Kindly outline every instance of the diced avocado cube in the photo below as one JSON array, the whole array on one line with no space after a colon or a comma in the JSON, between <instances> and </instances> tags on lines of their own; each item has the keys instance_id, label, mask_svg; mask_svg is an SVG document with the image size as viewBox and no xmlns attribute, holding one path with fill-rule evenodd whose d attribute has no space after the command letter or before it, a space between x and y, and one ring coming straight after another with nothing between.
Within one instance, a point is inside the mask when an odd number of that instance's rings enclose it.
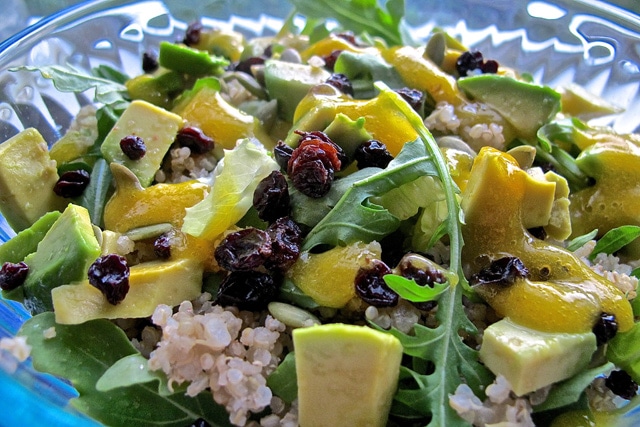
<instances>
[{"instance_id":1,"label":"diced avocado cube","mask_svg":"<svg viewBox=\"0 0 640 427\"><path fill-rule=\"evenodd\" d=\"M276 60L268 60L265 64L264 76L266 88L272 99L277 99L280 117L290 122L293 121L294 112L298 104L306 95L311 87L323 83L330 77L330 73L321 67L315 67L305 64L293 63Z\"/></svg>"},{"instance_id":2,"label":"diced avocado cube","mask_svg":"<svg viewBox=\"0 0 640 427\"><path fill-rule=\"evenodd\" d=\"M595 335L591 332L581 333L552 333L539 331L518 325L506 317L485 329L479 356L483 363L496 375L501 374L507 379L516 395L520 396L571 377L587 367L597 347Z\"/></svg>"},{"instance_id":3,"label":"diced avocado cube","mask_svg":"<svg viewBox=\"0 0 640 427\"><path fill-rule=\"evenodd\" d=\"M51 290L56 287L86 278L89 266L95 261L100 254L100 246L95 236L88 212L84 207L69 204L62 214L55 222L38 245L37 250L26 257L24 261L29 267L29 272L23 287L25 306L34 314L53 309Z\"/></svg>"},{"instance_id":4,"label":"diced avocado cube","mask_svg":"<svg viewBox=\"0 0 640 427\"><path fill-rule=\"evenodd\" d=\"M363 326L340 324L327 324L295 329L293 332L296 372L298 387L299 421L301 426L310 427L338 426L347 424L352 427L382 427L386 425L391 404L397 385L403 349L399 340L392 335Z\"/></svg>"},{"instance_id":5,"label":"diced avocado cube","mask_svg":"<svg viewBox=\"0 0 640 427\"><path fill-rule=\"evenodd\" d=\"M46 142L38 131L29 127L0 145L0 211L4 216L10 226L17 232L26 229L47 212L57 210L62 210L67 203L53 192L53 188L59 178L56 167L56 162L51 160Z\"/></svg>"},{"instance_id":6,"label":"diced avocado cube","mask_svg":"<svg viewBox=\"0 0 640 427\"><path fill-rule=\"evenodd\" d=\"M229 64L229 61L223 57L213 56L206 51L195 49L185 45L164 41L160 43L158 61L161 66L178 72L195 76L200 76L212 74L216 74Z\"/></svg>"},{"instance_id":7,"label":"diced avocado cube","mask_svg":"<svg viewBox=\"0 0 640 427\"><path fill-rule=\"evenodd\" d=\"M36 251L38 243L42 240L51 227L61 214L59 211L53 211L44 215L39 219L30 227L20 232L15 236L0 246L0 265L6 262L16 263L22 261L28 255Z\"/></svg>"},{"instance_id":8,"label":"diced avocado cube","mask_svg":"<svg viewBox=\"0 0 640 427\"><path fill-rule=\"evenodd\" d=\"M88 280L60 286L51 291L57 324L79 324L93 319L140 318L150 316L159 304L174 306L186 300L193 300L201 294L202 285L203 269L201 262L189 259L180 259L175 261L152 261L135 265L130 268L129 290L125 298L117 305L110 304L100 290L89 284Z\"/></svg>"},{"instance_id":9,"label":"diced avocado cube","mask_svg":"<svg viewBox=\"0 0 640 427\"><path fill-rule=\"evenodd\" d=\"M183 127L183 120L179 115L175 114L142 100L135 100L127 108L106 137L101 147L101 151L106 161L122 164L132 171L138 178L144 188L151 184L164 156L175 139L177 132ZM132 160L126 156L120 147L121 139L130 135L141 137L146 146L146 153L140 160Z\"/></svg>"}]
</instances>

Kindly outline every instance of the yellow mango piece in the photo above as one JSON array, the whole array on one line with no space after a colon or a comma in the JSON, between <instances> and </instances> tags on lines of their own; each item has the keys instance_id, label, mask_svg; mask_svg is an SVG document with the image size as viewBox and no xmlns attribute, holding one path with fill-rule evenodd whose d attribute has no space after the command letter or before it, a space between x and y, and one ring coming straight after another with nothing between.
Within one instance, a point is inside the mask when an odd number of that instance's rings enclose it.
<instances>
[{"instance_id":1,"label":"yellow mango piece","mask_svg":"<svg viewBox=\"0 0 640 427\"><path fill-rule=\"evenodd\" d=\"M371 47L367 47L365 48L356 46L345 39L334 34L330 34L329 36L318 41L309 46L309 47L301 52L301 57L305 63L311 56L319 56L321 57L330 55L334 51L346 51L358 53L372 53L376 54L379 53L378 49Z\"/></svg>"},{"instance_id":2,"label":"yellow mango piece","mask_svg":"<svg viewBox=\"0 0 640 427\"><path fill-rule=\"evenodd\" d=\"M336 308L340 308L347 304L356 295L354 281L359 268L365 266L373 259L379 259L381 255L380 245L376 242L366 244L362 242L358 242L344 247L339 246L319 254L303 253L287 274L294 284L321 306Z\"/></svg>"},{"instance_id":3,"label":"yellow mango piece","mask_svg":"<svg viewBox=\"0 0 640 427\"><path fill-rule=\"evenodd\" d=\"M218 91L209 87L203 87L184 103L180 103L174 108L174 112L180 115L190 125L198 127L208 136L214 139L215 143L225 149L233 149L240 138L256 137L266 147L273 147L274 143L264 130L258 119L241 111L224 100Z\"/></svg>"},{"instance_id":4,"label":"yellow mango piece","mask_svg":"<svg viewBox=\"0 0 640 427\"><path fill-rule=\"evenodd\" d=\"M110 304L101 292L86 280L81 282L60 286L52 290L52 296L56 322L60 324L80 324L92 319L141 318L150 316L159 304L174 306L186 300L193 300L201 294L203 268L198 261L186 259L176 261L156 261L135 265L130 268L129 291L123 301L116 305Z\"/></svg>"}]
</instances>

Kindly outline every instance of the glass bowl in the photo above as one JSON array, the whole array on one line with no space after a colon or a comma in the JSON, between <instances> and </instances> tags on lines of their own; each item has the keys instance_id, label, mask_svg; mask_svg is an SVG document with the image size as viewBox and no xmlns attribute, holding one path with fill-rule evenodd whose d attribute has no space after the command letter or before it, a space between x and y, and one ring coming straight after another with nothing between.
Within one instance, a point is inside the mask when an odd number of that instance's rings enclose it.
<instances>
[{"instance_id":1,"label":"glass bowl","mask_svg":"<svg viewBox=\"0 0 640 427\"><path fill-rule=\"evenodd\" d=\"M4 141L26 127L36 127L50 145L63 134L81 107L91 101L91 95L60 93L51 84L34 73L9 72L10 67L22 65L34 66L69 63L84 70L103 64L113 66L132 76L140 73L140 57L145 50L156 46L162 40L175 40L181 37L188 22L201 18L206 26L232 28L250 36L274 34L292 9L290 3L278 0L224 0L193 2L148 0L144 1L107 0L84 2L43 19L0 44L0 141ZM623 113L609 117L599 123L612 125L619 132L640 131L640 16L598 0L459 0L448 2L433 0L406 0L407 19L416 36L424 38L436 27L443 28L469 46L479 49L486 57L498 59L502 64L530 73L536 81L554 86L575 82L625 109ZM97 424L73 410L67 403L77 393L66 381L35 372L28 362L17 366L0 350L0 381L2 417L1 425L21 425L91 426ZM21 324L29 315L19 304L0 299L0 337L14 335ZM8 240L14 233L0 215L0 242ZM629 425L640 423L640 413L631 416Z\"/></svg>"}]
</instances>

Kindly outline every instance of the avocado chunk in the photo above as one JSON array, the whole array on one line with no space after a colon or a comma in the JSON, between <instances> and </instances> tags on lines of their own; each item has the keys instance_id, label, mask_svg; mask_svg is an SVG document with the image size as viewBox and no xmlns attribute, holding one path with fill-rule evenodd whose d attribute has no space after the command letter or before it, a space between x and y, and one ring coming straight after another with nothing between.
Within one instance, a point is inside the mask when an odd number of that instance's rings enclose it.
<instances>
[{"instance_id":1,"label":"avocado chunk","mask_svg":"<svg viewBox=\"0 0 640 427\"><path fill-rule=\"evenodd\" d=\"M151 184L164 156L175 139L177 132L183 125L183 119L179 116L145 101L139 100L134 100L123 113L105 139L101 147L101 151L105 159L110 163L114 162L125 166L137 176L142 186L146 187ZM134 135L142 138L146 146L146 154L140 160L131 160L124 153L120 147L121 139L130 135Z\"/></svg>"},{"instance_id":2,"label":"avocado chunk","mask_svg":"<svg viewBox=\"0 0 640 427\"><path fill-rule=\"evenodd\" d=\"M392 335L362 326L339 324L327 324L295 329L293 333L296 371L298 386L299 420L301 426L310 427L341 426L348 420L348 425L355 427L385 427L392 400L397 386L403 349L399 340Z\"/></svg>"},{"instance_id":3,"label":"avocado chunk","mask_svg":"<svg viewBox=\"0 0 640 427\"><path fill-rule=\"evenodd\" d=\"M473 76L458 79L458 86L469 96L492 107L502 115L516 130L520 137L529 140L534 139L539 128L556 115L560 109L560 101L561 97L559 93L548 87L525 82L509 77L492 74L482 74Z\"/></svg>"},{"instance_id":4,"label":"avocado chunk","mask_svg":"<svg viewBox=\"0 0 640 427\"><path fill-rule=\"evenodd\" d=\"M508 380L516 394L520 396L549 385L569 378L587 367L597 347L595 335L591 332L579 333L556 333L542 332L519 325L505 318L485 328L479 356L483 363L496 375L501 374Z\"/></svg>"},{"instance_id":5,"label":"avocado chunk","mask_svg":"<svg viewBox=\"0 0 640 427\"><path fill-rule=\"evenodd\" d=\"M95 236L87 209L70 203L38 245L36 252L27 256L24 261L29 267L29 273L23 287L25 306L34 314L53 310L51 290L58 286L80 280L87 277L88 268L100 254L100 246Z\"/></svg>"},{"instance_id":6,"label":"avocado chunk","mask_svg":"<svg viewBox=\"0 0 640 427\"><path fill-rule=\"evenodd\" d=\"M225 58L211 55L206 51L197 49L181 44L162 41L159 46L159 53L158 62L162 67L182 73L194 76L200 76L212 74L218 74L223 71L223 67L229 65L229 61Z\"/></svg>"},{"instance_id":7,"label":"avocado chunk","mask_svg":"<svg viewBox=\"0 0 640 427\"><path fill-rule=\"evenodd\" d=\"M56 162L51 160L46 142L38 131L29 127L0 145L0 211L14 231L20 231L26 229L47 212L64 209L66 202L52 191L59 178L56 167Z\"/></svg>"},{"instance_id":8,"label":"avocado chunk","mask_svg":"<svg viewBox=\"0 0 640 427\"><path fill-rule=\"evenodd\" d=\"M51 293L57 324L79 324L93 319L104 318L108 319L125 318L141 318L150 316L159 304L174 306L186 300L193 300L201 294L203 270L202 263L196 260L186 259L181 259L174 261L152 261L135 265L130 268L129 291L124 299L118 305L113 305L108 302L103 294L86 280L57 287Z\"/></svg>"},{"instance_id":9,"label":"avocado chunk","mask_svg":"<svg viewBox=\"0 0 640 427\"><path fill-rule=\"evenodd\" d=\"M305 97L311 87L323 83L329 78L331 74L322 68L305 64L293 63L276 60L268 60L265 64L264 76L266 88L272 99L276 99L278 103L279 114L281 118L292 123L295 110L300 101Z\"/></svg>"},{"instance_id":10,"label":"avocado chunk","mask_svg":"<svg viewBox=\"0 0 640 427\"><path fill-rule=\"evenodd\" d=\"M6 262L16 263L21 261L28 255L36 251L38 243L42 240L54 223L62 214L58 211L53 211L44 215L39 219L30 227L20 232L15 236L0 246L0 265Z\"/></svg>"}]
</instances>

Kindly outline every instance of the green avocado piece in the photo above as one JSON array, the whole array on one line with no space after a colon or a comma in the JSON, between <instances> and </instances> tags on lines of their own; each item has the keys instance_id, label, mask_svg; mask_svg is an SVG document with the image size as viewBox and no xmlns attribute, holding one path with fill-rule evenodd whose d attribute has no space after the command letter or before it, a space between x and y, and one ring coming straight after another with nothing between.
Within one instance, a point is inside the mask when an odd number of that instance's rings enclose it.
<instances>
[{"instance_id":1,"label":"green avocado piece","mask_svg":"<svg viewBox=\"0 0 640 427\"><path fill-rule=\"evenodd\" d=\"M341 147L348 158L353 158L356 150L363 142L373 139L372 135L364 128L365 118L361 117L356 120L353 120L343 113L337 113L335 119L323 130L331 140Z\"/></svg>"},{"instance_id":2,"label":"green avocado piece","mask_svg":"<svg viewBox=\"0 0 640 427\"><path fill-rule=\"evenodd\" d=\"M162 41L159 46L159 54L158 59L159 65L165 68L193 76L215 75L222 71L224 67L228 65L229 61L223 57L211 55L206 51L192 48L186 45Z\"/></svg>"},{"instance_id":3,"label":"green avocado piece","mask_svg":"<svg viewBox=\"0 0 640 427\"><path fill-rule=\"evenodd\" d=\"M487 104L500 113L515 129L520 137L529 140L534 139L539 128L556 115L560 109L561 97L559 93L548 87L529 83L509 77L493 74L482 74L458 79L458 87L471 98Z\"/></svg>"},{"instance_id":4,"label":"green avocado piece","mask_svg":"<svg viewBox=\"0 0 640 427\"><path fill-rule=\"evenodd\" d=\"M363 326L340 324L327 324L295 329L293 333L296 373L298 385L299 420L301 426L310 427L341 426L347 419L350 427L386 427L389 410L397 385L403 348L399 340L392 335Z\"/></svg>"},{"instance_id":5,"label":"green avocado piece","mask_svg":"<svg viewBox=\"0 0 640 427\"><path fill-rule=\"evenodd\" d=\"M105 139L101 147L101 151L105 159L110 163L114 162L124 165L136 175L143 187L147 187L151 184L164 156L175 139L177 132L183 125L183 120L180 116L142 100L134 100L123 113ZM134 135L142 138L146 146L146 154L140 160L131 160L124 153L120 147L121 139L130 135Z\"/></svg>"},{"instance_id":6,"label":"green avocado piece","mask_svg":"<svg viewBox=\"0 0 640 427\"><path fill-rule=\"evenodd\" d=\"M185 86L185 79L181 73L174 71L163 70L162 72L153 75L147 74L142 74L127 81L126 84L127 89L132 99L140 99L166 109L171 109L174 98L184 90Z\"/></svg>"},{"instance_id":7,"label":"green avocado piece","mask_svg":"<svg viewBox=\"0 0 640 427\"><path fill-rule=\"evenodd\" d=\"M26 257L24 261L29 267L27 278L22 288L24 295L25 306L34 314L53 310L51 290L58 286L81 280L87 277L88 268L101 254L100 246L94 233L93 227L87 209L78 205L70 204L55 222L37 246L37 250Z\"/></svg>"},{"instance_id":8,"label":"green avocado piece","mask_svg":"<svg viewBox=\"0 0 640 427\"><path fill-rule=\"evenodd\" d=\"M21 261L30 254L36 251L38 243L42 240L51 227L61 214L59 211L53 211L45 214L30 227L20 232L15 236L0 246L0 265L6 262L16 263Z\"/></svg>"},{"instance_id":9,"label":"green avocado piece","mask_svg":"<svg viewBox=\"0 0 640 427\"><path fill-rule=\"evenodd\" d=\"M479 356L483 363L496 375L501 374L507 379L516 395L520 396L549 385L569 378L587 367L597 347L595 335L591 332L581 333L556 333L542 332L519 325L505 318L485 328Z\"/></svg>"},{"instance_id":10,"label":"green avocado piece","mask_svg":"<svg viewBox=\"0 0 640 427\"><path fill-rule=\"evenodd\" d=\"M67 202L52 191L59 177L56 168L56 162L50 158L47 144L40 133L34 128L28 128L4 142L0 146L0 211L12 228L17 232L29 227L44 214L51 211L64 209Z\"/></svg>"},{"instance_id":11,"label":"green avocado piece","mask_svg":"<svg viewBox=\"0 0 640 427\"><path fill-rule=\"evenodd\" d=\"M305 97L311 87L323 83L329 78L331 74L323 68L310 66L306 64L294 63L277 60L268 60L265 64L264 75L266 88L272 99L277 99L279 114L282 119L292 122L295 110L300 101Z\"/></svg>"}]
</instances>

